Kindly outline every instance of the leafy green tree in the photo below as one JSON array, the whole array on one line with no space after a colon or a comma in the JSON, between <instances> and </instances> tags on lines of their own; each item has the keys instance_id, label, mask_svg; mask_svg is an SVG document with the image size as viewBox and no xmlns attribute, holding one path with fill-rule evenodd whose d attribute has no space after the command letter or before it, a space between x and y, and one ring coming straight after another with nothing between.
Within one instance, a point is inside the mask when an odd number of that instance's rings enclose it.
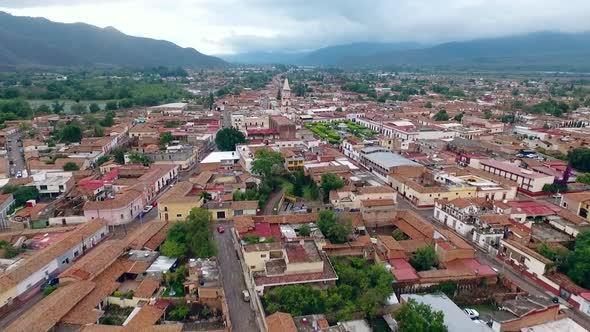
<instances>
[{"instance_id":1,"label":"leafy green tree","mask_svg":"<svg viewBox=\"0 0 590 332\"><path fill-rule=\"evenodd\" d=\"M484 118L487 119L491 119L493 115L493 114L491 110L488 110L484 111Z\"/></svg>"},{"instance_id":2,"label":"leafy green tree","mask_svg":"<svg viewBox=\"0 0 590 332\"><path fill-rule=\"evenodd\" d=\"M86 104L78 102L79 103L72 104L70 108L73 113L78 114L82 114L87 112L88 108Z\"/></svg>"},{"instance_id":3,"label":"leafy green tree","mask_svg":"<svg viewBox=\"0 0 590 332\"><path fill-rule=\"evenodd\" d=\"M109 111L113 111L118 109L118 103L115 101L108 101L106 104L105 109Z\"/></svg>"},{"instance_id":4,"label":"leafy green tree","mask_svg":"<svg viewBox=\"0 0 590 332\"><path fill-rule=\"evenodd\" d=\"M105 163L109 161L110 161L111 158L108 156L103 156L99 158L96 163L97 166L100 166Z\"/></svg>"},{"instance_id":5,"label":"leafy green tree","mask_svg":"<svg viewBox=\"0 0 590 332\"><path fill-rule=\"evenodd\" d=\"M123 147L118 147L114 149L111 152L115 160L118 164L125 164L125 154L127 151L127 149Z\"/></svg>"},{"instance_id":6,"label":"leafy green tree","mask_svg":"<svg viewBox=\"0 0 590 332\"><path fill-rule=\"evenodd\" d=\"M580 147L569 151L567 157L571 166L576 169L583 172L590 172L590 148L584 147Z\"/></svg>"},{"instance_id":7,"label":"leafy green tree","mask_svg":"<svg viewBox=\"0 0 590 332\"><path fill-rule=\"evenodd\" d=\"M576 177L576 182L580 183L589 184L590 184L590 173L583 173L585 174L581 174Z\"/></svg>"},{"instance_id":8,"label":"leafy green tree","mask_svg":"<svg viewBox=\"0 0 590 332\"><path fill-rule=\"evenodd\" d=\"M236 145L241 144L246 142L246 138L242 132L234 128L225 128L217 132L215 140L217 147L222 151L235 151Z\"/></svg>"},{"instance_id":9,"label":"leafy green tree","mask_svg":"<svg viewBox=\"0 0 590 332\"><path fill-rule=\"evenodd\" d=\"M399 241L406 240L410 239L408 237L401 229L397 228L392 232L392 236L395 240Z\"/></svg>"},{"instance_id":10,"label":"leafy green tree","mask_svg":"<svg viewBox=\"0 0 590 332\"><path fill-rule=\"evenodd\" d=\"M403 304L398 312L396 313L395 318L399 325L398 331L403 332L425 331L432 332L447 332L448 328L444 323L444 313L441 311L436 311L432 309L432 307L426 304L419 303L413 299L410 299Z\"/></svg>"},{"instance_id":11,"label":"leafy green tree","mask_svg":"<svg viewBox=\"0 0 590 332\"><path fill-rule=\"evenodd\" d=\"M331 173L326 173L321 175L321 187L324 197L324 202L328 202L329 198L330 191L338 189L343 187L345 185L344 184L343 180L339 177Z\"/></svg>"},{"instance_id":12,"label":"leafy green tree","mask_svg":"<svg viewBox=\"0 0 590 332\"><path fill-rule=\"evenodd\" d=\"M580 286L586 288L590 288L590 231L584 231L579 233L575 240L574 249L567 259L567 275Z\"/></svg>"},{"instance_id":13,"label":"leafy green tree","mask_svg":"<svg viewBox=\"0 0 590 332\"><path fill-rule=\"evenodd\" d=\"M436 121L447 121L449 120L449 116L446 111L446 110L443 109L436 113L434 117L432 118Z\"/></svg>"},{"instance_id":14,"label":"leafy green tree","mask_svg":"<svg viewBox=\"0 0 590 332\"><path fill-rule=\"evenodd\" d=\"M305 237L306 237L310 236L311 232L311 230L309 226L305 224L299 228L299 235Z\"/></svg>"},{"instance_id":15,"label":"leafy green tree","mask_svg":"<svg viewBox=\"0 0 590 332\"><path fill-rule=\"evenodd\" d=\"M104 137L105 135L104 128L98 124L93 127L93 137Z\"/></svg>"},{"instance_id":16,"label":"leafy green tree","mask_svg":"<svg viewBox=\"0 0 590 332\"><path fill-rule=\"evenodd\" d=\"M52 109L53 113L58 114L64 111L65 107L65 103L63 102L61 103L57 100L55 100L52 104Z\"/></svg>"},{"instance_id":17,"label":"leafy green tree","mask_svg":"<svg viewBox=\"0 0 590 332\"><path fill-rule=\"evenodd\" d=\"M344 243L348 241L348 237L352 234L352 225L350 220L340 220L333 211L329 210L325 210L320 212L318 223L317 222L318 226L324 235L330 242L338 244L339 243Z\"/></svg>"},{"instance_id":18,"label":"leafy green tree","mask_svg":"<svg viewBox=\"0 0 590 332\"><path fill-rule=\"evenodd\" d=\"M464 115L464 112L461 112L461 113L453 117L454 120L460 122L461 122Z\"/></svg>"},{"instance_id":19,"label":"leafy green tree","mask_svg":"<svg viewBox=\"0 0 590 332\"><path fill-rule=\"evenodd\" d=\"M552 184L545 184L542 189L543 192L550 193L555 193L559 192L563 193L568 191L568 186L560 183L554 183Z\"/></svg>"},{"instance_id":20,"label":"leafy green tree","mask_svg":"<svg viewBox=\"0 0 590 332\"><path fill-rule=\"evenodd\" d=\"M114 118L115 114L111 111L110 110L100 122L100 125L104 127L110 127L114 125Z\"/></svg>"},{"instance_id":21,"label":"leafy green tree","mask_svg":"<svg viewBox=\"0 0 590 332\"><path fill-rule=\"evenodd\" d=\"M438 264L438 258L435 251L434 247L431 245L418 248L415 254L410 260L410 264L418 271L424 271L429 270L433 267L436 267Z\"/></svg>"},{"instance_id":22,"label":"leafy green tree","mask_svg":"<svg viewBox=\"0 0 590 332\"><path fill-rule=\"evenodd\" d=\"M26 201L31 200L38 200L39 192L37 188L33 186L18 186L8 185L3 188L3 194L13 194L15 201L16 206L21 206L25 205Z\"/></svg>"},{"instance_id":23,"label":"leafy green tree","mask_svg":"<svg viewBox=\"0 0 590 332\"><path fill-rule=\"evenodd\" d=\"M214 95L211 91L205 101L205 107L209 109L210 110L212 110L215 103Z\"/></svg>"},{"instance_id":24,"label":"leafy green tree","mask_svg":"<svg viewBox=\"0 0 590 332\"><path fill-rule=\"evenodd\" d=\"M119 107L122 108L130 108L134 106L134 100L130 98L126 98L119 101Z\"/></svg>"},{"instance_id":25,"label":"leafy green tree","mask_svg":"<svg viewBox=\"0 0 590 332\"><path fill-rule=\"evenodd\" d=\"M98 113L100 110L100 106L96 103L92 103L89 105L89 109L90 113Z\"/></svg>"},{"instance_id":26,"label":"leafy green tree","mask_svg":"<svg viewBox=\"0 0 590 332\"><path fill-rule=\"evenodd\" d=\"M80 142L82 139L83 135L83 131L81 127L75 122L69 122L63 129L60 136L61 140L65 142L70 143Z\"/></svg>"},{"instance_id":27,"label":"leafy green tree","mask_svg":"<svg viewBox=\"0 0 590 332\"><path fill-rule=\"evenodd\" d=\"M265 178L269 178L275 174L280 174L284 169L284 159L281 153L270 150L264 149L256 152L254 160L252 163L252 173L257 174Z\"/></svg>"},{"instance_id":28,"label":"leafy green tree","mask_svg":"<svg viewBox=\"0 0 590 332\"><path fill-rule=\"evenodd\" d=\"M424 107L427 108L431 109L433 107L432 102L429 101L425 103Z\"/></svg>"},{"instance_id":29,"label":"leafy green tree","mask_svg":"<svg viewBox=\"0 0 590 332\"><path fill-rule=\"evenodd\" d=\"M187 304L181 303L183 304L180 304L175 307L170 311L169 316L172 320L179 321L184 321L188 316L190 312L190 309Z\"/></svg>"},{"instance_id":30,"label":"leafy green tree","mask_svg":"<svg viewBox=\"0 0 590 332\"><path fill-rule=\"evenodd\" d=\"M38 114L50 114L52 110L51 109L48 105L44 104L40 104L35 111Z\"/></svg>"},{"instance_id":31,"label":"leafy green tree","mask_svg":"<svg viewBox=\"0 0 590 332\"><path fill-rule=\"evenodd\" d=\"M188 251L188 250L185 244L179 243L174 241L166 240L162 245L160 249L160 250L164 256L177 258L180 260L184 260Z\"/></svg>"},{"instance_id":32,"label":"leafy green tree","mask_svg":"<svg viewBox=\"0 0 590 332\"><path fill-rule=\"evenodd\" d=\"M146 155L135 152L133 152L129 154L128 158L130 163L133 164L140 164L145 166L149 166L152 162L151 158L150 160Z\"/></svg>"},{"instance_id":33,"label":"leafy green tree","mask_svg":"<svg viewBox=\"0 0 590 332\"><path fill-rule=\"evenodd\" d=\"M68 162L64 164L63 169L65 171L77 171L79 170L79 166L76 163L72 162Z\"/></svg>"},{"instance_id":34,"label":"leafy green tree","mask_svg":"<svg viewBox=\"0 0 590 332\"><path fill-rule=\"evenodd\" d=\"M168 144L174 140L174 138L170 132L162 132L160 135L159 141L159 145L163 147L167 146Z\"/></svg>"}]
</instances>

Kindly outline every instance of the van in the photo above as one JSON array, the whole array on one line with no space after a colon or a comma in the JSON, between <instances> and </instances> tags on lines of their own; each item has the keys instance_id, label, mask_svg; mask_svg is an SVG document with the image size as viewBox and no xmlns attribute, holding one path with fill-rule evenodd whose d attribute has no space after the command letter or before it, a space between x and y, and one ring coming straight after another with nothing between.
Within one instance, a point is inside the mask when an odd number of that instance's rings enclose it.
<instances>
[{"instance_id":1,"label":"van","mask_svg":"<svg viewBox=\"0 0 590 332\"><path fill-rule=\"evenodd\" d=\"M250 295L248 290L243 290L242 293L243 300L246 302L249 302L250 300Z\"/></svg>"}]
</instances>

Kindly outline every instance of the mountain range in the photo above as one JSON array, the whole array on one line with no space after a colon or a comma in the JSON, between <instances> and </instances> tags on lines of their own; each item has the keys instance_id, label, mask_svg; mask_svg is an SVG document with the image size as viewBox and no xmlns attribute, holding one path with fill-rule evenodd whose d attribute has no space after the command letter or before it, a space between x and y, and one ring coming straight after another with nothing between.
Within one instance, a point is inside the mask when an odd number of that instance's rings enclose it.
<instances>
[{"instance_id":1,"label":"mountain range","mask_svg":"<svg viewBox=\"0 0 590 332\"><path fill-rule=\"evenodd\" d=\"M258 62L248 62L248 54L237 54L230 57L224 57L227 61L249 63L277 63L352 68L374 68L393 67L417 69L423 68L432 69L533 70L590 71L590 32L580 33L539 32L522 35L446 43L435 45L422 45L414 43L358 43L328 47L309 52L283 54L270 52L274 57L253 57Z\"/></svg>"},{"instance_id":2,"label":"mountain range","mask_svg":"<svg viewBox=\"0 0 590 332\"><path fill-rule=\"evenodd\" d=\"M67 24L53 22L43 18L37 18L14 16L4 12L0 12L0 68L12 68L30 66L77 66L96 65L119 66L184 66L201 68L222 67L228 65L222 59L202 54L192 48L184 48L167 41L129 36L111 27L101 28L82 23Z\"/></svg>"}]
</instances>

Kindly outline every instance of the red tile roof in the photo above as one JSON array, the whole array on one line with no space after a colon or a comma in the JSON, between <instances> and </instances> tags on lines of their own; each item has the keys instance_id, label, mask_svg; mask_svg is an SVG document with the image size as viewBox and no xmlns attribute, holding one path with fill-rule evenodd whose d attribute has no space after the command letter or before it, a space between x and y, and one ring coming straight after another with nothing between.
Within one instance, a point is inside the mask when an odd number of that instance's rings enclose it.
<instances>
[{"instance_id":1,"label":"red tile roof","mask_svg":"<svg viewBox=\"0 0 590 332\"><path fill-rule=\"evenodd\" d=\"M401 282L414 281L419 279L418 275L416 274L416 270L409 264L407 260L403 259L395 259L388 261L392 266L391 273L395 276L396 281Z\"/></svg>"}]
</instances>

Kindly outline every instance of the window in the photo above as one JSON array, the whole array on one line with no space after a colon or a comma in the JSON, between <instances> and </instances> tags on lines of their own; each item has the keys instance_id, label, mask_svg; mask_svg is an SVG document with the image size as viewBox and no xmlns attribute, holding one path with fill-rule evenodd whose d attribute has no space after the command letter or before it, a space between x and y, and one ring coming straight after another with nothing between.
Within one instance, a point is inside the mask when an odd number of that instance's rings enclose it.
<instances>
[{"instance_id":1,"label":"window","mask_svg":"<svg viewBox=\"0 0 590 332\"><path fill-rule=\"evenodd\" d=\"M176 217L180 218L181 216L182 218L182 214L177 214Z\"/></svg>"},{"instance_id":2,"label":"window","mask_svg":"<svg viewBox=\"0 0 590 332\"><path fill-rule=\"evenodd\" d=\"M47 190L48 189L47 185L40 185L40 190Z\"/></svg>"},{"instance_id":3,"label":"window","mask_svg":"<svg viewBox=\"0 0 590 332\"><path fill-rule=\"evenodd\" d=\"M265 258L268 256L265 254L261 254L261 258Z\"/></svg>"},{"instance_id":4,"label":"window","mask_svg":"<svg viewBox=\"0 0 590 332\"><path fill-rule=\"evenodd\" d=\"M120 214L120 218L123 219L124 217L124 215L122 214Z\"/></svg>"},{"instance_id":5,"label":"window","mask_svg":"<svg viewBox=\"0 0 590 332\"><path fill-rule=\"evenodd\" d=\"M60 191L64 190L64 186L63 185L59 185L59 189Z\"/></svg>"}]
</instances>

